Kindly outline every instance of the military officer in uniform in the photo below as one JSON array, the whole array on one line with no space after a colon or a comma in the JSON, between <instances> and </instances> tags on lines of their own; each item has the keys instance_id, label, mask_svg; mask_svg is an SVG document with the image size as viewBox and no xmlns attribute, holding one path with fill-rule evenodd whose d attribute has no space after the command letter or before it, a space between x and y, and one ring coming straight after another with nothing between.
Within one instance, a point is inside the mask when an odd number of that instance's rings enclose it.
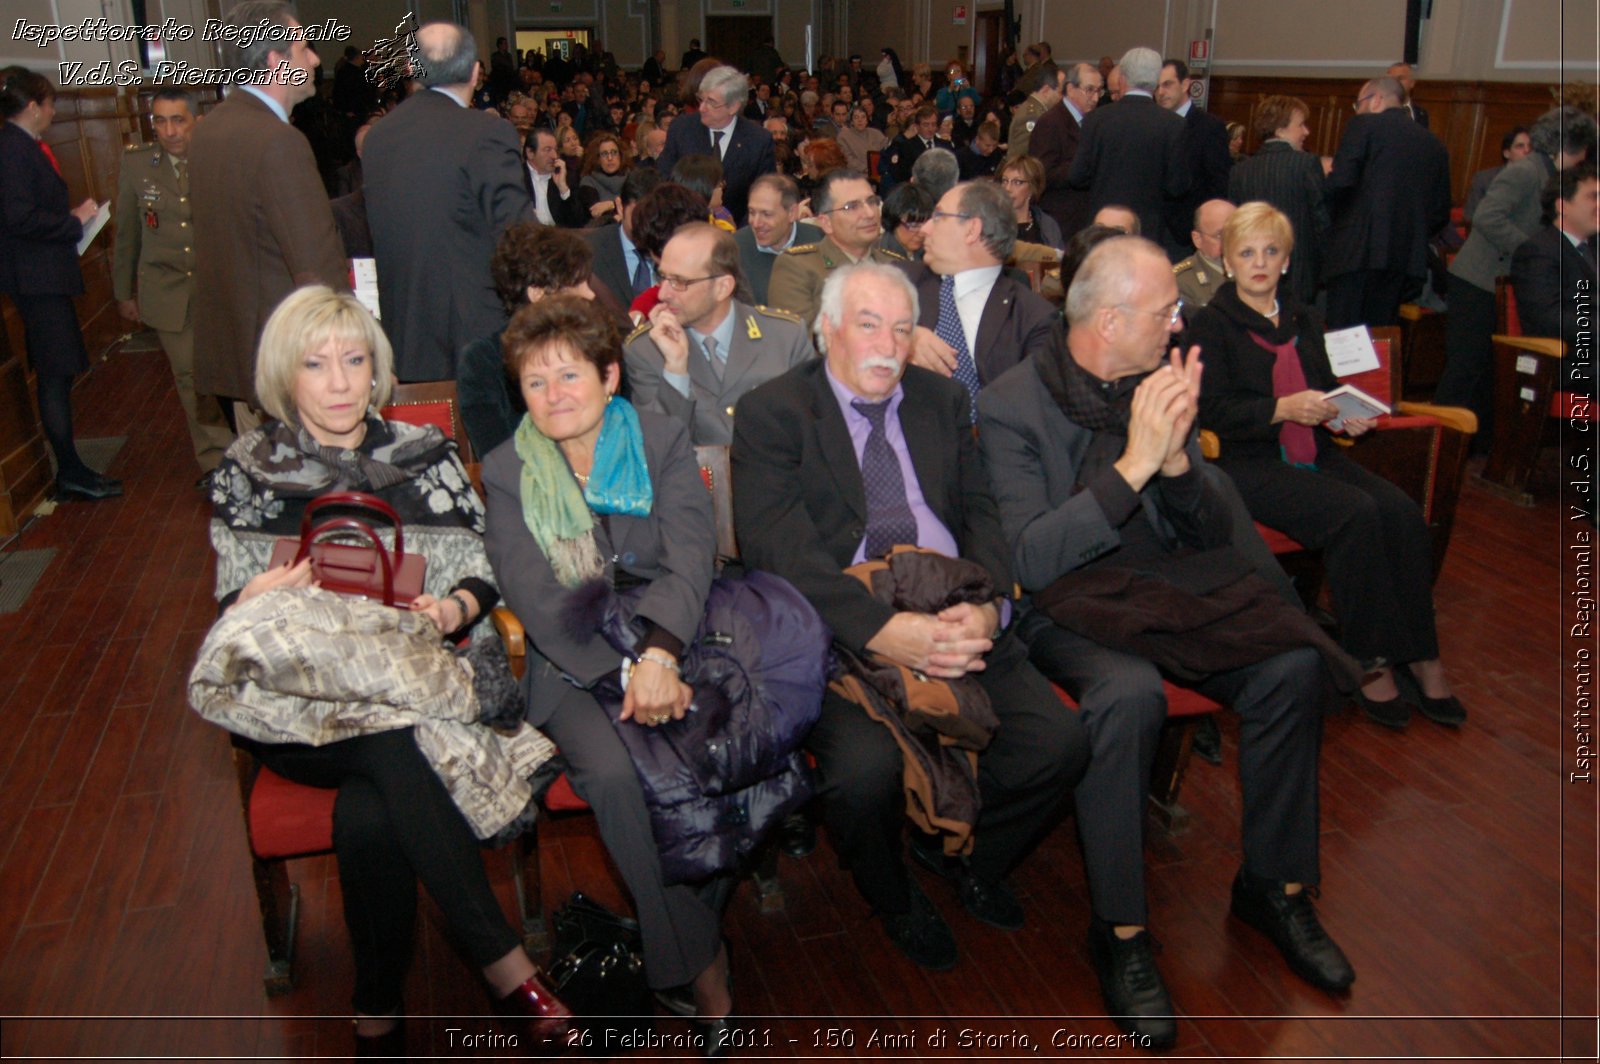
<instances>
[{"instance_id":1,"label":"military officer in uniform","mask_svg":"<svg viewBox=\"0 0 1600 1064\"><path fill-rule=\"evenodd\" d=\"M194 385L194 328L190 305L194 284L194 254L187 166L191 135L198 119L194 96L185 90L167 87L157 92L151 104L151 122L159 143L128 148L122 161L116 207L113 288L120 314L129 321L141 321L156 330L171 365L195 455L204 480L217 465L234 437L215 397L196 395Z\"/></svg>"},{"instance_id":2,"label":"military officer in uniform","mask_svg":"<svg viewBox=\"0 0 1600 1064\"><path fill-rule=\"evenodd\" d=\"M858 171L841 168L826 173L811 199L813 220L826 236L815 244L791 246L774 265L768 289L769 304L793 313L809 326L816 320L823 282L835 268L867 259L885 263L905 263L906 257L878 246L883 233L881 222L881 198L875 194L867 177Z\"/></svg>"},{"instance_id":3,"label":"military officer in uniform","mask_svg":"<svg viewBox=\"0 0 1600 1064\"><path fill-rule=\"evenodd\" d=\"M743 284L738 247L732 235L711 224L697 223L679 228L663 248L658 272L661 300L650 316L628 339L623 352L634 405L677 417L688 424L694 445L726 445L732 442L734 404L749 390L814 357L814 351L805 322L786 311L751 305L736 297Z\"/></svg>"},{"instance_id":4,"label":"military officer in uniform","mask_svg":"<svg viewBox=\"0 0 1600 1064\"><path fill-rule=\"evenodd\" d=\"M1025 80L1029 85L1029 94L1013 115L1008 137L1007 162L1028 155L1032 131L1039 120L1054 107L1060 106L1063 96L1064 74L1053 61L1047 60L1036 65L1027 72Z\"/></svg>"},{"instance_id":5,"label":"military officer in uniform","mask_svg":"<svg viewBox=\"0 0 1600 1064\"><path fill-rule=\"evenodd\" d=\"M1222 261L1221 237L1223 226L1236 208L1230 201L1218 199L1204 201L1195 211L1191 236L1196 252L1176 264L1173 268L1186 312L1192 312L1206 306L1227 278Z\"/></svg>"}]
</instances>

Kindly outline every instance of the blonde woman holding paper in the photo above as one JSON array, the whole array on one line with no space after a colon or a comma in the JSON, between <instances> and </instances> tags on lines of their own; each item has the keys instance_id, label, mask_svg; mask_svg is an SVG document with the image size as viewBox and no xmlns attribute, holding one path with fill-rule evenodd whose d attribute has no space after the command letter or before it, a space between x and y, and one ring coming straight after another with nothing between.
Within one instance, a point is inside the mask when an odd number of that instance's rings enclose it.
<instances>
[{"instance_id":1,"label":"blonde woman holding paper","mask_svg":"<svg viewBox=\"0 0 1600 1064\"><path fill-rule=\"evenodd\" d=\"M1338 417L1338 408L1323 396L1337 385L1328 361L1321 320L1282 284L1295 243L1289 218L1266 202L1251 202L1236 210L1223 229L1223 259L1229 280L1194 318L1186 342L1200 344L1205 365L1199 419L1222 440L1218 463L1233 479L1254 519L1322 552L1345 649L1368 667L1359 701L1370 718L1390 728L1404 728L1415 709L1442 725L1460 726L1467 714L1452 693L1440 662L1431 589L1432 563L1430 534L1418 506L1394 484L1364 469L1336 446L1326 422ZM1357 436L1372 428L1371 420L1348 419L1342 424L1345 435ZM1408 694L1398 684L1406 680L1416 691Z\"/></svg>"}]
</instances>

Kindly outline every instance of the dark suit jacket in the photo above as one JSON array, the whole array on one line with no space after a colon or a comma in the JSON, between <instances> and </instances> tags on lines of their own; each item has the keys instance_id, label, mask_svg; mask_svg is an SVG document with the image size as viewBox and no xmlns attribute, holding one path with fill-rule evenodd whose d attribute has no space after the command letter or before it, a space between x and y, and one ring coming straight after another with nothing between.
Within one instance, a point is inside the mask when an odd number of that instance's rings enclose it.
<instances>
[{"instance_id":1,"label":"dark suit jacket","mask_svg":"<svg viewBox=\"0 0 1600 1064\"><path fill-rule=\"evenodd\" d=\"M1387 271L1421 278L1427 271L1427 241L1450 220L1449 156L1442 143L1401 108L1391 108L1380 113L1357 115L1349 121L1323 188L1333 217L1323 275L1329 278L1360 270Z\"/></svg>"},{"instance_id":2,"label":"dark suit jacket","mask_svg":"<svg viewBox=\"0 0 1600 1064\"><path fill-rule=\"evenodd\" d=\"M1549 224L1514 251L1510 273L1522 330L1527 336L1562 337L1571 352L1585 338L1591 353L1591 368L1595 338L1596 270L1558 228ZM1588 391L1593 392L1593 368L1588 373ZM1585 323L1587 327L1586 337L1580 331ZM1574 365L1579 359L1568 358Z\"/></svg>"},{"instance_id":3,"label":"dark suit jacket","mask_svg":"<svg viewBox=\"0 0 1600 1064\"><path fill-rule=\"evenodd\" d=\"M532 218L533 207L524 182L523 164L514 129L502 119L461 106L438 91L425 90L414 93L368 135L363 161L367 214L375 251L384 328L394 346L396 375L403 381L454 379L457 349L502 328L507 319L489 270L497 239L508 225Z\"/></svg>"},{"instance_id":4,"label":"dark suit jacket","mask_svg":"<svg viewBox=\"0 0 1600 1064\"><path fill-rule=\"evenodd\" d=\"M631 276L622 244L622 232L619 224L609 224L582 230L579 235L587 241L593 252L592 274L606 289L625 309L634 299Z\"/></svg>"},{"instance_id":5,"label":"dark suit jacket","mask_svg":"<svg viewBox=\"0 0 1600 1064\"><path fill-rule=\"evenodd\" d=\"M755 178L777 170L772 136L758 123L741 116L736 120L729 143L722 157L724 184L723 201L738 226L746 224L748 193ZM669 176L678 159L688 155L713 155L711 132L700 121L698 114L684 113L675 118L669 127L667 142L658 163L658 170Z\"/></svg>"},{"instance_id":6,"label":"dark suit jacket","mask_svg":"<svg viewBox=\"0 0 1600 1064\"><path fill-rule=\"evenodd\" d=\"M752 230L747 225L737 230L734 235L739 250L741 265L754 303L761 305L768 304L768 292L773 268L779 256L760 251ZM803 245L820 241L824 235L820 229L810 223L802 221L796 223L797 231L792 245Z\"/></svg>"},{"instance_id":7,"label":"dark suit jacket","mask_svg":"<svg viewBox=\"0 0 1600 1064\"><path fill-rule=\"evenodd\" d=\"M1002 273L995 282L980 321L974 354L981 384L986 385L1035 351L1055 349L1064 341L1060 313L1049 302L1029 288ZM900 264L918 291L920 325L934 330L938 319L941 278L922 261Z\"/></svg>"},{"instance_id":8,"label":"dark suit jacket","mask_svg":"<svg viewBox=\"0 0 1600 1064\"><path fill-rule=\"evenodd\" d=\"M1139 217L1143 234L1158 241L1163 231L1166 202L1184 196L1191 186L1183 148L1185 121L1145 96L1125 96L1114 105L1098 107L1085 118L1079 147L1068 178L1071 186L1089 189L1091 214L1109 203L1130 207Z\"/></svg>"},{"instance_id":9,"label":"dark suit jacket","mask_svg":"<svg viewBox=\"0 0 1600 1064\"><path fill-rule=\"evenodd\" d=\"M1049 393L1037 372L1038 355L1007 372L980 396L981 442L986 465L995 474L993 487L1017 580L1025 592L1039 592L1063 575L1090 564L1123 546L1122 531L1128 519L1142 511L1154 526L1189 546L1202 548L1227 544L1233 535L1233 512L1219 486L1220 478L1205 473L1196 433L1187 444L1193 473L1181 478L1152 478L1140 493L1133 512L1114 524L1101 505L1097 492L1078 488L1079 473L1096 432L1071 421Z\"/></svg>"},{"instance_id":10,"label":"dark suit jacket","mask_svg":"<svg viewBox=\"0 0 1600 1064\"><path fill-rule=\"evenodd\" d=\"M863 585L843 574L861 543L867 515L864 484L846 423L826 376L823 359L806 363L748 393L737 406L731 455L736 532L745 563L781 575L809 598L842 644L859 653L896 611L871 597ZM958 383L909 365L901 382L905 395L898 412L925 502L953 534L962 557L985 566L999 590L1013 587L996 509L970 427L966 392Z\"/></svg>"},{"instance_id":11,"label":"dark suit jacket","mask_svg":"<svg viewBox=\"0 0 1600 1064\"><path fill-rule=\"evenodd\" d=\"M196 286L193 298L195 329L194 383L197 394L253 400L256 346L265 321L281 300L296 288L317 283L348 291L348 267L325 189L307 138L251 93L238 88L196 125L191 146L189 174L193 212Z\"/></svg>"},{"instance_id":12,"label":"dark suit jacket","mask_svg":"<svg viewBox=\"0 0 1600 1064\"><path fill-rule=\"evenodd\" d=\"M14 122L0 122L0 292L30 295L77 295L86 291L75 245L82 235L82 225L71 213L69 186L49 161L39 143Z\"/></svg>"},{"instance_id":13,"label":"dark suit jacket","mask_svg":"<svg viewBox=\"0 0 1600 1064\"><path fill-rule=\"evenodd\" d=\"M1045 189L1037 205L1057 221L1064 240L1069 240L1080 230L1088 225L1093 214L1088 191L1071 187L1069 176L1081 142L1082 126L1063 103L1049 110L1036 124L1029 141L1030 152L1045 169Z\"/></svg>"},{"instance_id":14,"label":"dark suit jacket","mask_svg":"<svg viewBox=\"0 0 1600 1064\"><path fill-rule=\"evenodd\" d=\"M1301 303L1314 303L1330 219L1323 193L1323 174L1318 156L1296 150L1283 140L1270 140L1261 146L1256 154L1233 167L1228 180L1228 198L1236 204L1257 200L1268 202L1288 216L1295 239L1288 278L1289 286Z\"/></svg>"},{"instance_id":15,"label":"dark suit jacket","mask_svg":"<svg viewBox=\"0 0 1600 1064\"><path fill-rule=\"evenodd\" d=\"M701 478L685 425L676 419L642 410L639 415L653 495L652 511L645 517L613 515L593 530L602 557L620 559L606 564L605 580L610 583L617 567L650 583L637 604L637 613L686 643L691 641L699 624L714 571L716 537L710 497ZM599 634L576 638L564 616L575 591L561 585L523 519L520 484L522 464L510 439L489 455L481 468L487 506L485 546L506 604L523 621L531 648L586 687L617 667L620 657ZM557 671L530 666L523 685L536 706L558 697L569 688Z\"/></svg>"},{"instance_id":16,"label":"dark suit jacket","mask_svg":"<svg viewBox=\"0 0 1600 1064\"><path fill-rule=\"evenodd\" d=\"M1463 221L1471 223L1477 207L1487 193L1490 186L1507 165L1503 163L1498 166L1479 171L1472 176L1463 208Z\"/></svg>"},{"instance_id":17,"label":"dark suit jacket","mask_svg":"<svg viewBox=\"0 0 1600 1064\"><path fill-rule=\"evenodd\" d=\"M578 181L576 177L577 167L568 159L568 194L564 199L556 189L553 179L545 185L549 198L548 205L553 222L558 227L576 229L582 229L588 225L590 217L580 198ZM530 211L537 211L537 195L533 183L533 171L524 161L522 168L524 188L530 198ZM536 219L536 214L531 213L530 218Z\"/></svg>"},{"instance_id":18,"label":"dark suit jacket","mask_svg":"<svg viewBox=\"0 0 1600 1064\"><path fill-rule=\"evenodd\" d=\"M1184 118L1183 158L1190 177L1190 187L1187 194L1171 203L1168 210L1168 247L1175 249L1192 249L1191 234L1194 212L1206 200L1227 198L1232 160L1226 123L1215 115L1191 104L1191 109Z\"/></svg>"},{"instance_id":19,"label":"dark suit jacket","mask_svg":"<svg viewBox=\"0 0 1600 1064\"><path fill-rule=\"evenodd\" d=\"M918 159L928 148L918 135L903 135L887 147L886 152L890 157L892 167L899 183L906 183L911 180L913 167ZM955 153L954 145L951 141L935 137L933 147L942 148ZM880 172L885 168L880 160Z\"/></svg>"}]
</instances>

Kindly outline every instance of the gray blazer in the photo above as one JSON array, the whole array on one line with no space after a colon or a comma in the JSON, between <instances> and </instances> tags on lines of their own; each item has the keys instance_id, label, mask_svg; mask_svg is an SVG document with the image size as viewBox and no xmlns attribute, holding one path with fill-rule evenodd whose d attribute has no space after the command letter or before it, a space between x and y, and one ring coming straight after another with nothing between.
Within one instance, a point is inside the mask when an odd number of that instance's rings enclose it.
<instances>
[{"instance_id":1,"label":"gray blazer","mask_svg":"<svg viewBox=\"0 0 1600 1064\"><path fill-rule=\"evenodd\" d=\"M1502 169L1475 210L1471 233L1450 267L1450 273L1487 292L1494 292L1496 278L1510 272L1511 256L1520 245L1535 235L1541 228L1541 193L1555 169L1552 159L1542 153L1535 152Z\"/></svg>"},{"instance_id":2,"label":"gray blazer","mask_svg":"<svg viewBox=\"0 0 1600 1064\"><path fill-rule=\"evenodd\" d=\"M1096 560L1122 546L1121 532L1111 523L1093 490L1076 490L1078 472L1095 432L1070 421L1051 396L1035 368L1035 354L982 389L979 396L980 443L1009 549L1014 575L1025 593L1036 593L1064 575ZM1195 433L1187 446L1191 465L1201 476L1152 480L1138 496L1138 504L1163 533L1195 546L1217 546L1233 540L1233 517L1226 498L1206 472Z\"/></svg>"},{"instance_id":3,"label":"gray blazer","mask_svg":"<svg viewBox=\"0 0 1600 1064\"><path fill-rule=\"evenodd\" d=\"M734 409L739 399L750 390L815 357L810 335L798 317L782 310L748 305L735 300L729 309L734 318L733 341L720 380L693 334L689 335L690 396L682 395L663 375L664 357L651 337L651 326L646 322L630 336L624 348L627 373L636 407L672 416L689 427L694 445L727 445L732 443Z\"/></svg>"},{"instance_id":4,"label":"gray blazer","mask_svg":"<svg viewBox=\"0 0 1600 1064\"><path fill-rule=\"evenodd\" d=\"M617 568L650 582L638 604L636 612L688 643L699 625L714 572L715 530L710 496L703 483L684 426L675 420L644 411L639 414L654 500L648 517L609 516L610 533L597 521L594 531L610 582ZM619 665L621 656L599 635L574 633L564 617L575 593L558 582L549 562L523 520L520 490L522 464L511 440L492 451L481 467L487 506L485 545L505 602L524 624L530 649L546 660L538 664L532 654L524 688L535 707L558 698L570 686L563 673L587 688Z\"/></svg>"}]
</instances>

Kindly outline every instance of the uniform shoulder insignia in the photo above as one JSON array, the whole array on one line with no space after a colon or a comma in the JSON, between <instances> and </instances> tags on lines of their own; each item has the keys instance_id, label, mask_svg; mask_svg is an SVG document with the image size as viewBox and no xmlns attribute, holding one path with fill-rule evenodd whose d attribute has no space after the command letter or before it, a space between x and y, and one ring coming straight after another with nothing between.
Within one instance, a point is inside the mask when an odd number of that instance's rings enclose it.
<instances>
[{"instance_id":1,"label":"uniform shoulder insignia","mask_svg":"<svg viewBox=\"0 0 1600 1064\"><path fill-rule=\"evenodd\" d=\"M795 324L804 325L803 318L785 309L763 305L756 305L754 309L762 315L790 322Z\"/></svg>"},{"instance_id":2,"label":"uniform shoulder insignia","mask_svg":"<svg viewBox=\"0 0 1600 1064\"><path fill-rule=\"evenodd\" d=\"M1195 267L1195 262L1191 259L1185 259L1174 265L1172 269L1174 274L1179 274Z\"/></svg>"},{"instance_id":3,"label":"uniform shoulder insignia","mask_svg":"<svg viewBox=\"0 0 1600 1064\"><path fill-rule=\"evenodd\" d=\"M125 146L125 152L129 153L143 150L147 150L151 148L151 145L145 144L133 144Z\"/></svg>"},{"instance_id":4,"label":"uniform shoulder insignia","mask_svg":"<svg viewBox=\"0 0 1600 1064\"><path fill-rule=\"evenodd\" d=\"M647 320L640 323L626 338L625 343L628 343L650 331L651 327L651 323Z\"/></svg>"},{"instance_id":5,"label":"uniform shoulder insignia","mask_svg":"<svg viewBox=\"0 0 1600 1064\"><path fill-rule=\"evenodd\" d=\"M879 253L895 261L902 261L900 262L910 261L908 256L887 248L880 247L875 250Z\"/></svg>"},{"instance_id":6,"label":"uniform shoulder insignia","mask_svg":"<svg viewBox=\"0 0 1600 1064\"><path fill-rule=\"evenodd\" d=\"M784 253L789 255L811 253L818 250L818 245L814 243L811 244L793 245L786 249Z\"/></svg>"}]
</instances>

